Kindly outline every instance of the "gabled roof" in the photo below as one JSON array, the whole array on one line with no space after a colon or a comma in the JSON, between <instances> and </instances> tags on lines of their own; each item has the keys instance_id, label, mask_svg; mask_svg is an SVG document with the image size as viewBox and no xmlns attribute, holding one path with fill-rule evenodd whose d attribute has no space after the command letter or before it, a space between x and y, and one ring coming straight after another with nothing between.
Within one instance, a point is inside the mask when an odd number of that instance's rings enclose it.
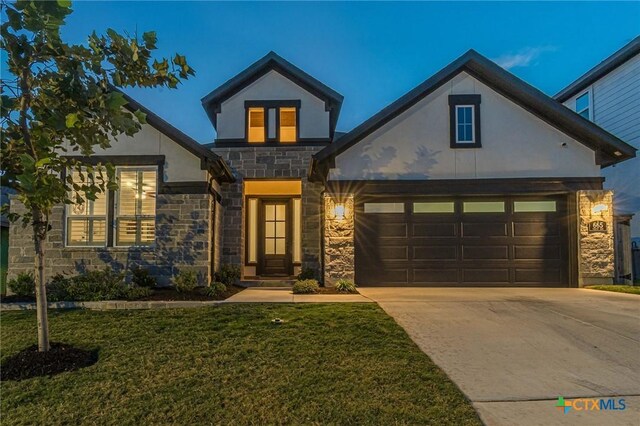
<instances>
[{"instance_id":1,"label":"gabled roof","mask_svg":"<svg viewBox=\"0 0 640 426\"><path fill-rule=\"evenodd\" d=\"M637 37L590 70L554 96L557 101L564 102L599 79L620 66L636 55L640 53L640 36Z\"/></svg>"},{"instance_id":2,"label":"gabled roof","mask_svg":"<svg viewBox=\"0 0 640 426\"><path fill-rule=\"evenodd\" d=\"M399 115L433 92L461 72L466 72L486 84L494 90L598 153L599 164L607 166L635 156L636 149L582 117L473 50L470 50L409 92L374 115L335 142L318 152L313 157L310 169L310 179L321 179L325 178L329 168L334 167L333 161L335 157Z\"/></svg>"},{"instance_id":3,"label":"gabled roof","mask_svg":"<svg viewBox=\"0 0 640 426\"><path fill-rule=\"evenodd\" d=\"M206 148L190 137L172 125L119 89L114 86L110 86L110 90L120 92L128 102L124 107L133 112L139 110L145 113L147 123L193 154L201 159L201 166L203 170L210 170L214 178L222 182L234 182L235 180L231 171L223 159L218 155Z\"/></svg>"},{"instance_id":4,"label":"gabled roof","mask_svg":"<svg viewBox=\"0 0 640 426\"><path fill-rule=\"evenodd\" d=\"M325 101L325 109L330 112L330 130L333 135L343 100L343 96L272 51L201 99L202 104L214 127L217 128L217 118L216 114L220 112L221 103L272 70L276 71L319 98Z\"/></svg>"}]
</instances>

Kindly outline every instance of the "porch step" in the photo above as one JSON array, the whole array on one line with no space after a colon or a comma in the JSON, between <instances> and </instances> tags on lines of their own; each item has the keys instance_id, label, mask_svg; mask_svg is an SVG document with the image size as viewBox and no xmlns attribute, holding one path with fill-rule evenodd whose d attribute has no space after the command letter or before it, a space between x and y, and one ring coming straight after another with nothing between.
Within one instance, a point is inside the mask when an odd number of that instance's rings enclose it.
<instances>
[{"instance_id":1,"label":"porch step","mask_svg":"<svg viewBox=\"0 0 640 426\"><path fill-rule=\"evenodd\" d=\"M268 288L281 289L290 289L296 280L294 279L262 279L258 280L243 280L239 281L237 285L241 287L249 288L254 287Z\"/></svg>"}]
</instances>

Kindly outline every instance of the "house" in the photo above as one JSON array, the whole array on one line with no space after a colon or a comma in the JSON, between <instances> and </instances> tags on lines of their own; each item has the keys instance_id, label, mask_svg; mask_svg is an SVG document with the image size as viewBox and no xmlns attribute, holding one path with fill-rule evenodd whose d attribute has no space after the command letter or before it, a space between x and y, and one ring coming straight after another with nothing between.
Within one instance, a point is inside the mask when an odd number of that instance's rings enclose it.
<instances>
[{"instance_id":1,"label":"house","mask_svg":"<svg viewBox=\"0 0 640 426\"><path fill-rule=\"evenodd\" d=\"M574 111L605 129L636 148L640 147L640 35L580 77L555 95L555 99ZM640 160L634 159L602 170L605 179L604 187L615 191L616 247L616 279L620 282L631 282L631 238L640 246L640 189L637 184L640 180ZM640 268L640 259L638 259L638 268Z\"/></svg>"},{"instance_id":2,"label":"house","mask_svg":"<svg viewBox=\"0 0 640 426\"><path fill-rule=\"evenodd\" d=\"M207 281L222 262L241 266L243 280L287 278L311 268L328 286L341 278L354 279L358 285L412 286L572 286L613 281L612 191L604 190L601 169L634 157L636 149L522 81L474 51L470 51L345 135L335 130L344 97L275 53L270 53L201 99L218 138L206 149L148 111L149 123L133 138L119 138L110 149L86 160L107 159L118 166L121 189L107 195L100 206L81 211L60 207L55 211L49 242L48 273L110 264L124 269L140 263L163 281L183 268L196 268ZM11 233L10 275L32 266L29 233L13 226ZM143 108L130 98L130 109Z\"/></svg>"}]
</instances>

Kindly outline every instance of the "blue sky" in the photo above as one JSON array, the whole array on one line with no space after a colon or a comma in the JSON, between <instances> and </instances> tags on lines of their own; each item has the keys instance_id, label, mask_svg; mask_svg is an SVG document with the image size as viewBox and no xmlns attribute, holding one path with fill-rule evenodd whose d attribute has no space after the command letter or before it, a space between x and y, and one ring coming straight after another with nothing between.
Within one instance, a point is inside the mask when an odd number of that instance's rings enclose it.
<instances>
[{"instance_id":1,"label":"blue sky","mask_svg":"<svg viewBox=\"0 0 640 426\"><path fill-rule=\"evenodd\" d=\"M132 33L154 30L158 33L160 54L179 53L185 55L198 74L177 89L131 89L126 91L143 104L200 142L205 143L213 140L215 133L200 104L200 98L272 50L339 92L346 97L337 130L348 131L471 48L500 63L525 81L552 95L640 33L640 2L615 3L611 2L523 3L518 2L474 3L453 2L447 3L269 3L148 2L77 2L62 35L70 42L82 42L91 31L104 32L108 27Z\"/></svg>"}]
</instances>

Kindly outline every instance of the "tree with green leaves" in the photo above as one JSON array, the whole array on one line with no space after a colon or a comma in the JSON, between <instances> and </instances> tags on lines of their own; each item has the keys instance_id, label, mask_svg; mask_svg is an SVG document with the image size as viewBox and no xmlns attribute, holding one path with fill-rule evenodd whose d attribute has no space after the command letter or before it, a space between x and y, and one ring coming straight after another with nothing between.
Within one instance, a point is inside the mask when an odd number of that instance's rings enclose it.
<instances>
[{"instance_id":1,"label":"tree with green leaves","mask_svg":"<svg viewBox=\"0 0 640 426\"><path fill-rule=\"evenodd\" d=\"M61 38L60 31L72 9L69 1L23 1L9 2L2 0L1 49L6 53L7 61L1 84L1 121L2 131L0 169L3 175L3 184L9 183L15 190L17 198L26 208L20 213L6 211L11 221L18 221L32 230L35 253L35 275L39 351L47 351L49 347L45 277L45 242L50 229L49 218L55 205L83 203L87 200L95 200L98 193L117 188L114 169L110 164L84 165L71 157L92 155L97 147L106 148L120 135L133 136L145 122L145 115L140 111L130 112L123 108L127 102L117 87L165 87L176 88L180 81L194 75L194 71L187 63L185 57L177 54L171 58L154 59L153 52L156 48L156 33L146 32L140 36L122 35L111 29L104 35L92 33L85 44L67 44ZM72 181L70 170L75 171L81 182Z\"/></svg>"}]
</instances>

